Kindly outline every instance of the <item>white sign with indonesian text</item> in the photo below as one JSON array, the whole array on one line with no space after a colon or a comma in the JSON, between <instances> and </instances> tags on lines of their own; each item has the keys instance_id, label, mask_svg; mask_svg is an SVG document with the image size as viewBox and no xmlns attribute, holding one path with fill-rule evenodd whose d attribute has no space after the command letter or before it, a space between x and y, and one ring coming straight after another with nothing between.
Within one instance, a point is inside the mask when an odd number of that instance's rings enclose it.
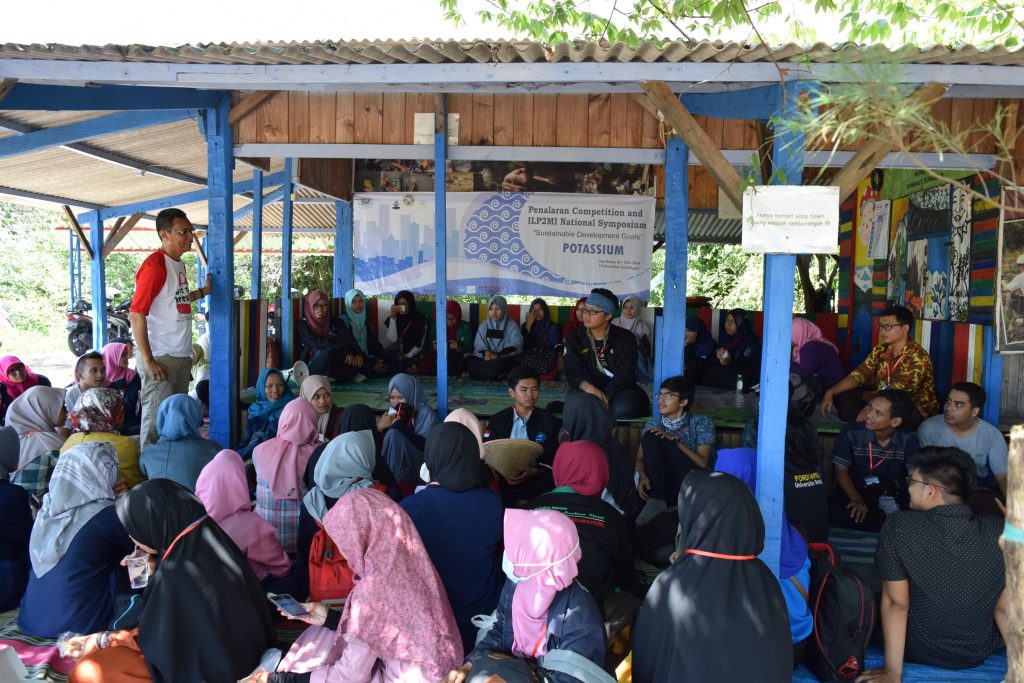
<instances>
[{"instance_id":1,"label":"white sign with indonesian text","mask_svg":"<svg viewBox=\"0 0 1024 683\"><path fill-rule=\"evenodd\" d=\"M835 186L773 186L748 186L743 196L742 247L745 253L839 254L839 188Z\"/></svg>"}]
</instances>

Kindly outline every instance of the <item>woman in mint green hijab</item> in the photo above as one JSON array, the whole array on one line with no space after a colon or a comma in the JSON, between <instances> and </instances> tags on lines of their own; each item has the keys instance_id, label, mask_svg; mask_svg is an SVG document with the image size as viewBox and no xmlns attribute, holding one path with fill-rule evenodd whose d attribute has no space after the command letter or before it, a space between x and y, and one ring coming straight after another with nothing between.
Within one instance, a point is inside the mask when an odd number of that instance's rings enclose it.
<instances>
[{"instance_id":1,"label":"woman in mint green hijab","mask_svg":"<svg viewBox=\"0 0 1024 683\"><path fill-rule=\"evenodd\" d=\"M358 343L365 360L359 371L363 374L369 376L380 373L384 369L382 360L383 348L372 327L369 323L367 312L368 304L365 296L359 289L349 289L345 295L345 313L342 319L342 323L349 328Z\"/></svg>"}]
</instances>

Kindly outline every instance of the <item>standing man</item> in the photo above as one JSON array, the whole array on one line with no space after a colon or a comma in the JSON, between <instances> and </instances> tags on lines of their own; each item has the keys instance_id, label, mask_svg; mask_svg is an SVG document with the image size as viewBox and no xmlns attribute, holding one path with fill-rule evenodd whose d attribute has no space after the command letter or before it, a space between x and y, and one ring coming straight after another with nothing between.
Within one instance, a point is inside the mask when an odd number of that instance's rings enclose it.
<instances>
[{"instance_id":1,"label":"standing man","mask_svg":"<svg viewBox=\"0 0 1024 683\"><path fill-rule=\"evenodd\" d=\"M141 447L157 441L156 416L159 404L169 395L187 392L190 380L192 303L210 293L211 281L208 273L203 289L190 290L181 256L193 250L194 228L184 212L179 209L163 209L157 216L156 227L161 243L160 249L152 253L141 265L136 275L136 285L129 316L140 362L138 369L142 379L141 396Z\"/></svg>"},{"instance_id":2,"label":"standing man","mask_svg":"<svg viewBox=\"0 0 1024 683\"><path fill-rule=\"evenodd\" d=\"M878 325L879 343L859 366L837 384L825 392L821 404L822 413L826 414L835 406L841 419L848 422L862 422L866 419L867 404L875 392L896 389L907 391L913 400L916 410L903 421L903 428L914 432L923 420L940 412L935 387L931 358L925 349L909 337L914 320L910 311L902 306L891 306L882 311Z\"/></svg>"}]
</instances>

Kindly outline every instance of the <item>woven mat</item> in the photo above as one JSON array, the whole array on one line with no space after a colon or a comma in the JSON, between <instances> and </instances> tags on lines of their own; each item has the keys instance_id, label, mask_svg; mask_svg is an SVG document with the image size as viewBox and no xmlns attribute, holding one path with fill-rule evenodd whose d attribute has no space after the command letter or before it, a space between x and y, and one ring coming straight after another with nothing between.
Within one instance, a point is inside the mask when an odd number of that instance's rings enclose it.
<instances>
[{"instance_id":1,"label":"woven mat","mask_svg":"<svg viewBox=\"0 0 1024 683\"><path fill-rule=\"evenodd\" d=\"M67 679L70 671L74 664L73 660L60 657L55 639L39 638L26 635L18 631L16 622L12 621L0 629L0 644L12 647L16 652L29 673L29 679L49 681L56 683L64 683Z\"/></svg>"},{"instance_id":2,"label":"woven mat","mask_svg":"<svg viewBox=\"0 0 1024 683\"><path fill-rule=\"evenodd\" d=\"M919 664L904 662L902 680L905 683L915 682L928 683L997 683L1005 680L1008 664L1006 652L992 655L979 667L963 670L950 670ZM881 649L873 647L866 652L865 664L866 668L879 668L884 662L884 654ZM792 679L794 683L813 683L819 680L805 667L801 666L795 671Z\"/></svg>"},{"instance_id":3,"label":"woven mat","mask_svg":"<svg viewBox=\"0 0 1024 683\"><path fill-rule=\"evenodd\" d=\"M709 416L717 428L742 429L756 414L758 407L758 394L737 394L731 390L698 387L693 411ZM511 405L506 382L484 382L451 378L448 383L449 411L464 407L483 419ZM333 383L332 389L334 404L340 406L362 403L376 409L387 406L387 378L373 378L361 383ZM567 387L565 382L542 382L538 406L545 409L551 401L564 401ZM838 433L844 423L836 418L822 418L817 411L812 421L820 433ZM437 406L437 379L431 376L416 376L426 393L429 406ZM241 393L240 400L247 404L253 401L253 391L249 389ZM649 415L624 422L645 423ZM641 385L648 395L652 395L653 385ZM298 388L292 383L292 390L297 396Z\"/></svg>"},{"instance_id":4,"label":"woven mat","mask_svg":"<svg viewBox=\"0 0 1024 683\"><path fill-rule=\"evenodd\" d=\"M874 557L879 535L874 533L833 527L829 533L829 542L839 552L842 564L857 568L871 570L874 561Z\"/></svg>"}]
</instances>

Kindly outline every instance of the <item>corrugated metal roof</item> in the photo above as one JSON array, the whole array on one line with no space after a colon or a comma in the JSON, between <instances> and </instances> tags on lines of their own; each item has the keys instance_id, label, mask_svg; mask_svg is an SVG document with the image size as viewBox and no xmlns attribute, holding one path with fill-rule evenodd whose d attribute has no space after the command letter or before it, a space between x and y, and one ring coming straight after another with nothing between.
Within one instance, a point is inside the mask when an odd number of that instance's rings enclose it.
<instances>
[{"instance_id":1,"label":"corrugated metal roof","mask_svg":"<svg viewBox=\"0 0 1024 683\"><path fill-rule=\"evenodd\" d=\"M662 44L644 42L634 48L625 44L602 41L576 41L548 45L532 41L486 40L325 41L303 42L213 43L175 46L120 45L0 44L0 59L23 59L245 65L472 63L687 62L752 62L806 60L817 63L855 63L869 59L921 64L1024 65L1024 48L1009 50L1001 46L983 49L968 45L960 47L933 46L892 50L883 46L850 44L801 46L791 43L769 49L763 45L705 40L700 42L668 41Z\"/></svg>"},{"instance_id":2,"label":"corrugated metal roof","mask_svg":"<svg viewBox=\"0 0 1024 683\"><path fill-rule=\"evenodd\" d=\"M742 225L740 219L719 219L715 210L690 209L688 219L688 240L692 242L707 243L725 243L736 244L740 242ZM665 213L663 209L656 209L654 223L655 240L665 240Z\"/></svg>"}]
</instances>

